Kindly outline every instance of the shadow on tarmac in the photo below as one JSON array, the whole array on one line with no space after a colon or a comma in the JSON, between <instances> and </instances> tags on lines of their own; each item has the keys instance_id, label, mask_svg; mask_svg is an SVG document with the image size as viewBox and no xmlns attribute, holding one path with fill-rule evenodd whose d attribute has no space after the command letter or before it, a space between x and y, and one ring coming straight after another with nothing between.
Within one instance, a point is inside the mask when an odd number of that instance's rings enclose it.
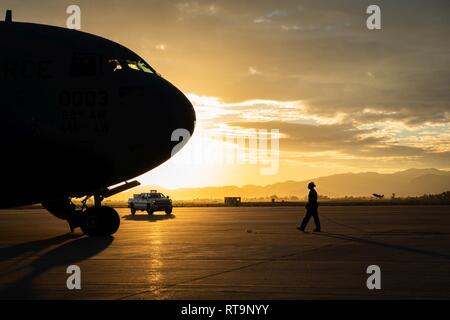
<instances>
[{"instance_id":1,"label":"shadow on tarmac","mask_svg":"<svg viewBox=\"0 0 450 320\"><path fill-rule=\"evenodd\" d=\"M30 264L14 270L16 272L22 270L27 270L27 272L17 280L5 286L0 292L0 299L32 299L37 297L34 290L33 280L42 274L55 267L64 267L61 271L65 276L66 268L69 266L83 261L98 254L107 248L114 240L113 236L105 237L85 237L78 235L67 234L53 238L25 243L14 246L1 249L0 254L1 259L13 259L27 253L35 254L48 248L57 245L57 247L45 252ZM61 286L66 286L64 281Z\"/></svg>"},{"instance_id":2,"label":"shadow on tarmac","mask_svg":"<svg viewBox=\"0 0 450 320\"><path fill-rule=\"evenodd\" d=\"M314 233L314 235L331 238L339 239L354 242L367 244L372 245L380 246L386 248L400 250L409 252L419 254L430 256L436 258L440 258L450 260L450 255L443 254L436 252L419 249L398 245L391 244L363 238L346 235L326 232L322 232L318 233Z\"/></svg>"}]
</instances>

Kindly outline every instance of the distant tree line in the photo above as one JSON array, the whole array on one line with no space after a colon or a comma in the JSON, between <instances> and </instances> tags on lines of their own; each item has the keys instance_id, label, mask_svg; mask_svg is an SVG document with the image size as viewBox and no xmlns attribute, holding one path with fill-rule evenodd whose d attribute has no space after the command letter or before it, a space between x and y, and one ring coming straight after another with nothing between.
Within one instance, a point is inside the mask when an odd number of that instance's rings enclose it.
<instances>
[{"instance_id":1,"label":"distant tree line","mask_svg":"<svg viewBox=\"0 0 450 320\"><path fill-rule=\"evenodd\" d=\"M404 198L407 200L414 200L414 199L426 201L446 201L450 202L450 191L446 191L446 192L439 194L426 194L419 197L410 197Z\"/></svg>"},{"instance_id":2,"label":"distant tree line","mask_svg":"<svg viewBox=\"0 0 450 320\"><path fill-rule=\"evenodd\" d=\"M450 191L447 191L440 194L427 194L420 196L416 196L398 197L393 194L391 198L381 199L374 199L373 197L365 196L353 196L335 197L331 197L324 195L319 194L319 200L326 201L342 201L346 202L353 201L359 202L368 201L375 202L379 201L401 203L405 202L412 203L420 203L424 202L431 203L450 203ZM281 197L276 195L273 195L268 197L258 197L250 198L252 197L243 198L244 201L252 202L257 201L265 202L266 201L270 202L271 201L282 202L286 201L291 202L307 201L307 196L301 197L293 195Z\"/></svg>"}]
</instances>

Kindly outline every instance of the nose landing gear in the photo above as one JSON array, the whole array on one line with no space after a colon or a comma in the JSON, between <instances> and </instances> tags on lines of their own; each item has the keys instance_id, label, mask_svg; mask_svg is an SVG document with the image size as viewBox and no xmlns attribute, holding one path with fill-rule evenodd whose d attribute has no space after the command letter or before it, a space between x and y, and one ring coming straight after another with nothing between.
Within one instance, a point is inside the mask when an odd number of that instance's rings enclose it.
<instances>
[{"instance_id":1,"label":"nose landing gear","mask_svg":"<svg viewBox=\"0 0 450 320\"><path fill-rule=\"evenodd\" d=\"M90 236L108 236L116 233L120 226L120 217L116 210L107 206L102 206L103 199L132 188L138 186L140 182L134 181L129 183L127 182L121 185L111 189L107 188L101 190L93 195L86 196L82 203L82 209L77 209L75 204L71 200L71 198L63 198L55 201L45 202L42 204L49 212L58 218L65 220L69 223L70 228L72 233L76 228L80 227L84 234ZM94 197L94 207L87 207L87 201L92 197Z\"/></svg>"},{"instance_id":2,"label":"nose landing gear","mask_svg":"<svg viewBox=\"0 0 450 320\"><path fill-rule=\"evenodd\" d=\"M119 228L120 224L120 218L116 210L110 207L104 206L97 207L95 206L87 209L81 214L80 219L80 227L84 234L91 236L106 236L111 235L117 232Z\"/></svg>"}]
</instances>

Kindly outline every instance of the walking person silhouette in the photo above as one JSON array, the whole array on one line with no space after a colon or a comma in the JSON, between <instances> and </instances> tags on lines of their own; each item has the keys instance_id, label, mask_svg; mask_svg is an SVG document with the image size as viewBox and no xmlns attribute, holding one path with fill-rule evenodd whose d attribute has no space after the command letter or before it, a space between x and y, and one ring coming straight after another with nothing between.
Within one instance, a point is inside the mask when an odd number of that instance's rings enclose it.
<instances>
[{"instance_id":1,"label":"walking person silhouette","mask_svg":"<svg viewBox=\"0 0 450 320\"><path fill-rule=\"evenodd\" d=\"M318 202L317 200L318 196L316 190L314 189L316 186L313 181L308 184L309 193L308 198L308 202L306 205L306 209L307 211L305 216L301 224L297 229L304 232L307 225L311 217L313 216L316 227L316 229L314 229L314 232L320 232L321 228L320 221L318 213Z\"/></svg>"}]
</instances>

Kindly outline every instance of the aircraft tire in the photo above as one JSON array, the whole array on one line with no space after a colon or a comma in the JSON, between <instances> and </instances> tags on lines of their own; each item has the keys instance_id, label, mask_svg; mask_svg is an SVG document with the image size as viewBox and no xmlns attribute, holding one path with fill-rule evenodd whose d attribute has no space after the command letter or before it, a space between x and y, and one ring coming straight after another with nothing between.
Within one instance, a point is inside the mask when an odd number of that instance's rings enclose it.
<instances>
[{"instance_id":1,"label":"aircraft tire","mask_svg":"<svg viewBox=\"0 0 450 320\"><path fill-rule=\"evenodd\" d=\"M83 214L81 221L81 229L83 233L89 236L108 236L116 233L119 228L120 224L120 218L116 210L110 207L104 206L102 207L92 207L87 209Z\"/></svg>"}]
</instances>

